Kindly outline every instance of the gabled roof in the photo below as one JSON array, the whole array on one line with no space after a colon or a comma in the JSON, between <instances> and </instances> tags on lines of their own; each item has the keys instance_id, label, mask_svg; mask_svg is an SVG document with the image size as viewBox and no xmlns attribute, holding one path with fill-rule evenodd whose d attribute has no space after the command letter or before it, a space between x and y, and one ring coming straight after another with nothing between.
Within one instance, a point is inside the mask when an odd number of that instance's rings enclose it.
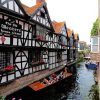
<instances>
[{"instance_id":1,"label":"gabled roof","mask_svg":"<svg viewBox=\"0 0 100 100\"><path fill-rule=\"evenodd\" d=\"M21 3L20 0L2 0L2 2L0 2L0 8L2 8L4 10L4 8L10 11L13 11L13 14L14 12L18 14L24 15L27 16L26 12L25 11L23 8ZM7 6L4 6L5 4L7 4L8 1L8 5L12 6L13 7L13 6L19 6L17 7L17 10L20 10L21 13L18 12L18 11L16 11L16 7L15 7L15 9L14 8L10 8L10 7L9 8ZM9 4L12 3L12 5ZM16 4L14 5L14 3ZM4 8L2 8L3 6ZM1 1L1 0L0 0Z\"/></svg>"},{"instance_id":2,"label":"gabled roof","mask_svg":"<svg viewBox=\"0 0 100 100\"><path fill-rule=\"evenodd\" d=\"M72 31L71 29L67 28L68 37L71 37L73 32Z\"/></svg>"},{"instance_id":3,"label":"gabled roof","mask_svg":"<svg viewBox=\"0 0 100 100\"><path fill-rule=\"evenodd\" d=\"M74 39L77 40L79 40L79 36L78 33L75 33L74 35Z\"/></svg>"},{"instance_id":4,"label":"gabled roof","mask_svg":"<svg viewBox=\"0 0 100 100\"><path fill-rule=\"evenodd\" d=\"M40 2L42 3L37 3L37 4L31 7L29 7L23 4L22 5L27 14L30 15L34 13L41 7L46 3L44 2Z\"/></svg>"},{"instance_id":5,"label":"gabled roof","mask_svg":"<svg viewBox=\"0 0 100 100\"><path fill-rule=\"evenodd\" d=\"M46 11L48 19L49 22L53 31L54 31L53 28L51 20L49 14L46 4L45 0L42 1L44 2L35 3L37 4L31 7L29 7L23 4L22 5L23 8L29 16L34 17L36 13L40 10L40 8L44 7L44 8Z\"/></svg>"},{"instance_id":6,"label":"gabled roof","mask_svg":"<svg viewBox=\"0 0 100 100\"><path fill-rule=\"evenodd\" d=\"M18 5L19 5L21 9L24 13L26 16L26 13L22 6L20 5L22 4L20 0L15 0Z\"/></svg>"},{"instance_id":7,"label":"gabled roof","mask_svg":"<svg viewBox=\"0 0 100 100\"><path fill-rule=\"evenodd\" d=\"M59 22L53 21L52 23L55 33L60 34L61 34L61 30L64 26L65 22Z\"/></svg>"},{"instance_id":8,"label":"gabled roof","mask_svg":"<svg viewBox=\"0 0 100 100\"><path fill-rule=\"evenodd\" d=\"M17 4L18 4L25 15L26 15L26 13L22 6L21 5L21 1L19 0L15 0Z\"/></svg>"}]
</instances>

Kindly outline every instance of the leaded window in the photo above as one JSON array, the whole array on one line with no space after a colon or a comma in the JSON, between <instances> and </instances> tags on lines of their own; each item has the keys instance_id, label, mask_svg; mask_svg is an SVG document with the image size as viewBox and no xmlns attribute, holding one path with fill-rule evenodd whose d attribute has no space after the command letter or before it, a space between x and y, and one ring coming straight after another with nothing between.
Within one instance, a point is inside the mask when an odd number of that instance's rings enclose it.
<instances>
[{"instance_id":1,"label":"leaded window","mask_svg":"<svg viewBox=\"0 0 100 100\"><path fill-rule=\"evenodd\" d=\"M11 52L0 52L0 69L4 68L11 64Z\"/></svg>"},{"instance_id":2,"label":"leaded window","mask_svg":"<svg viewBox=\"0 0 100 100\"><path fill-rule=\"evenodd\" d=\"M62 60L62 52L57 52L57 60L58 62Z\"/></svg>"},{"instance_id":3,"label":"leaded window","mask_svg":"<svg viewBox=\"0 0 100 100\"><path fill-rule=\"evenodd\" d=\"M33 51L31 57L32 55L32 62L40 62L43 58L42 51L36 50L37 51Z\"/></svg>"},{"instance_id":4,"label":"leaded window","mask_svg":"<svg viewBox=\"0 0 100 100\"><path fill-rule=\"evenodd\" d=\"M45 39L45 36L48 31L44 28L40 26L37 25L36 28L36 36L39 36L43 38L41 39Z\"/></svg>"}]
</instances>

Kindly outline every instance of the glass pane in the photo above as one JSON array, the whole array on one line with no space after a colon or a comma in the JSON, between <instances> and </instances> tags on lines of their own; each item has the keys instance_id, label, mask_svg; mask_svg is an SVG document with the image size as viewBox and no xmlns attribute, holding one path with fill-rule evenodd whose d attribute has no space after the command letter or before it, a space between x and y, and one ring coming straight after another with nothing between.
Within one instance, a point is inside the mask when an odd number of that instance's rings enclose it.
<instances>
[{"instance_id":1,"label":"glass pane","mask_svg":"<svg viewBox=\"0 0 100 100\"><path fill-rule=\"evenodd\" d=\"M92 44L94 45L98 45L98 37L93 37L92 40Z\"/></svg>"},{"instance_id":2,"label":"glass pane","mask_svg":"<svg viewBox=\"0 0 100 100\"><path fill-rule=\"evenodd\" d=\"M92 45L92 52L99 52L98 49L98 45Z\"/></svg>"}]
</instances>

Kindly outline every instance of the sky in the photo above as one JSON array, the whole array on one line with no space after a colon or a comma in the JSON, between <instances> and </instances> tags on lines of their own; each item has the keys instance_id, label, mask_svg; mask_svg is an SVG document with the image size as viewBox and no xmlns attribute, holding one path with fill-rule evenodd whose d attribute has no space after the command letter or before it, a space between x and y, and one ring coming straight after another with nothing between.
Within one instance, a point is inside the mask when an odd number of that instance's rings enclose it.
<instances>
[{"instance_id":1,"label":"sky","mask_svg":"<svg viewBox=\"0 0 100 100\"><path fill-rule=\"evenodd\" d=\"M90 34L92 27L93 23L96 19L98 16L98 0L45 0L47 4L47 6L49 13L50 16L52 21L54 20L58 22L60 22L65 21L68 28L69 28L75 32L73 33L78 33L79 35L80 41L84 41L88 43L89 45L90 41ZM21 2L29 6L31 6L35 5L36 1L37 0L21 0Z\"/></svg>"}]
</instances>

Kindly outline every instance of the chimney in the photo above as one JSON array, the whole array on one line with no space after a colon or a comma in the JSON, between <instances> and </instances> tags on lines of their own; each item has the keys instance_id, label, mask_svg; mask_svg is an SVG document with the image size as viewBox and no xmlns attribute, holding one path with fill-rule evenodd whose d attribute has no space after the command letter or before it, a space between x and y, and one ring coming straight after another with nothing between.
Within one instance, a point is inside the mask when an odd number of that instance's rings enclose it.
<instances>
[{"instance_id":1,"label":"chimney","mask_svg":"<svg viewBox=\"0 0 100 100\"><path fill-rule=\"evenodd\" d=\"M36 5L38 3L45 2L45 0L36 0Z\"/></svg>"}]
</instances>

